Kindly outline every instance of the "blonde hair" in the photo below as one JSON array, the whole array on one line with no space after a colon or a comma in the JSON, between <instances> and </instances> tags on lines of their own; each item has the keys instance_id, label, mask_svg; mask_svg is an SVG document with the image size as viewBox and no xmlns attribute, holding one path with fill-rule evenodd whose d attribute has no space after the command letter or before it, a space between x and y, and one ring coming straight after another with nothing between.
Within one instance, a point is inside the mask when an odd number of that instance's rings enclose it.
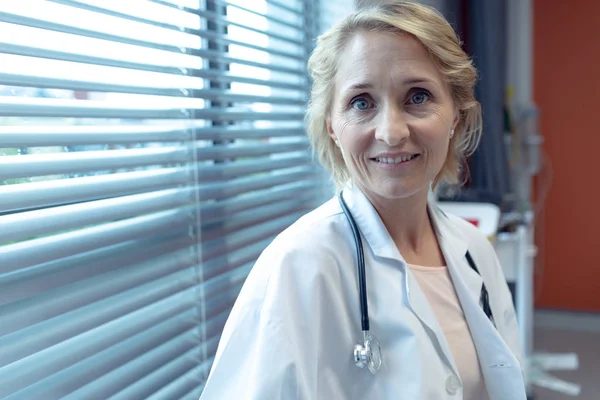
<instances>
[{"instance_id":1,"label":"blonde hair","mask_svg":"<svg viewBox=\"0 0 600 400\"><path fill-rule=\"evenodd\" d=\"M315 48L308 62L308 67L313 83L305 119L308 135L313 149L322 165L330 171L338 188L342 186L349 180L350 176L339 149L334 143L327 131L327 118L331 111L335 88L335 78L341 53L351 38L359 32L382 32L405 33L414 37L426 48L442 74L450 90L454 104L459 113L459 121L455 129L455 134L451 139L445 163L433 182L434 188L441 181L456 185L462 184L460 178L463 166L466 166L466 159L477 147L481 134L482 119L480 103L474 98L474 88L477 78L477 73L470 59L462 49L459 39L451 26L441 14L431 7L407 1L389 1L382 4L359 10L349 15L318 38Z\"/></svg>"}]
</instances>

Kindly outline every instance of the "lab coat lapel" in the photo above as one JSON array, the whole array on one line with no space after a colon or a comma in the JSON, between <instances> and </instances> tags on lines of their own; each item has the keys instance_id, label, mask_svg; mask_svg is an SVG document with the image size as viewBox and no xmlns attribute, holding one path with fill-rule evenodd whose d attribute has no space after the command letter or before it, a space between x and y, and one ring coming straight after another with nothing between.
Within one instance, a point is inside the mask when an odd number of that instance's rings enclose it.
<instances>
[{"instance_id":1,"label":"lab coat lapel","mask_svg":"<svg viewBox=\"0 0 600 400\"><path fill-rule=\"evenodd\" d=\"M471 268L466 259L468 244L442 221L442 217L437 210L434 214L434 224L437 230L441 248L447 263L452 280L470 330L478 355L489 395L492 400L513 400L518 399L519 388L523 388L523 379L518 362L492 323L483 311L480 302L481 289L483 282L482 277ZM475 260L476 266L479 260ZM512 392L511 388L516 388Z\"/></svg>"},{"instance_id":2,"label":"lab coat lapel","mask_svg":"<svg viewBox=\"0 0 600 400\"><path fill-rule=\"evenodd\" d=\"M453 282L460 278L466 289L465 294L469 296L477 305L479 302L483 281L481 276L471 268L466 260L466 254L468 250L468 243L462 238L450 227L449 228L443 218L447 218L437 207L429 205L429 211L430 217L437 235L439 244L443 254ZM466 300L459 297L461 303Z\"/></svg>"},{"instance_id":3,"label":"lab coat lapel","mask_svg":"<svg viewBox=\"0 0 600 400\"><path fill-rule=\"evenodd\" d=\"M445 363L449 366L455 375L459 375L458 369L456 365L446 338L425 294L421 289L416 279L413 275L409 268L405 268L406 272L406 290L409 300L409 305L411 309L428 331L432 342L437 342L443 354Z\"/></svg>"},{"instance_id":4,"label":"lab coat lapel","mask_svg":"<svg viewBox=\"0 0 600 400\"><path fill-rule=\"evenodd\" d=\"M437 343L443 354L446 362L456 376L459 373L453 358L449 345L429 302L396 246L375 209L360 189L353 187L343 192L344 197L360 231L376 257L382 257L398 261L405 274L405 290L410 308L429 332L431 340Z\"/></svg>"}]
</instances>

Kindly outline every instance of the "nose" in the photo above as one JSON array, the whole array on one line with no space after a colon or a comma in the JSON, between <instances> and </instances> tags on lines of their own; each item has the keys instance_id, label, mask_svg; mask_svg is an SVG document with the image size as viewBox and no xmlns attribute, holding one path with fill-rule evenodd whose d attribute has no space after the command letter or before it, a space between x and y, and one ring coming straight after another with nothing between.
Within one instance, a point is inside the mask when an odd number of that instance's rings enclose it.
<instances>
[{"instance_id":1,"label":"nose","mask_svg":"<svg viewBox=\"0 0 600 400\"><path fill-rule=\"evenodd\" d=\"M390 105L380 114L375 131L375 138L386 143L390 147L396 146L400 144L408 138L410 133L408 126L403 114L403 110L396 106Z\"/></svg>"}]
</instances>

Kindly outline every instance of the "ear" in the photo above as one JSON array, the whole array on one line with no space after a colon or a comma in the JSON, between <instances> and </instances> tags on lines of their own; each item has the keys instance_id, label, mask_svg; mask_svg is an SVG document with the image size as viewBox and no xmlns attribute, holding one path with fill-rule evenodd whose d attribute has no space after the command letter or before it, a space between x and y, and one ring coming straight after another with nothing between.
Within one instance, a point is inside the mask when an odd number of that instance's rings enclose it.
<instances>
[{"instance_id":1,"label":"ear","mask_svg":"<svg viewBox=\"0 0 600 400\"><path fill-rule=\"evenodd\" d=\"M334 142L335 143L337 143L338 138L337 137L333 129L333 128L330 117L329 119L328 117L326 120L326 125L327 131L329 135Z\"/></svg>"},{"instance_id":2,"label":"ear","mask_svg":"<svg viewBox=\"0 0 600 400\"><path fill-rule=\"evenodd\" d=\"M452 129L456 129L457 126L460 121L460 110L457 108L455 108L454 113L454 117L453 122Z\"/></svg>"}]
</instances>

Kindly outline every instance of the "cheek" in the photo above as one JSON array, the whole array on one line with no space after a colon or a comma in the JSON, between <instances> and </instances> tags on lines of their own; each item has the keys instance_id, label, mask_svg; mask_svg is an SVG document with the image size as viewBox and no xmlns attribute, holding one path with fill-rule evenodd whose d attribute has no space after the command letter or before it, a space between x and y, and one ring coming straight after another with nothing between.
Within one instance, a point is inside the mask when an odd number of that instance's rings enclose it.
<instances>
[{"instance_id":1,"label":"cheek","mask_svg":"<svg viewBox=\"0 0 600 400\"><path fill-rule=\"evenodd\" d=\"M369 136L366 134L367 130L356 122L346 118L347 119L340 119L337 126L338 137L344 152L354 155L363 151L369 146Z\"/></svg>"},{"instance_id":2,"label":"cheek","mask_svg":"<svg viewBox=\"0 0 600 400\"><path fill-rule=\"evenodd\" d=\"M436 153L441 152L445 154L449 144L450 138L450 129L451 123L447 122L442 116L435 115L425 120L419 122L417 129L419 133L418 139L425 148Z\"/></svg>"},{"instance_id":3,"label":"cheek","mask_svg":"<svg viewBox=\"0 0 600 400\"><path fill-rule=\"evenodd\" d=\"M447 134L442 130L420 130L415 140L422 148L428 152L437 154L447 148L449 141L449 134Z\"/></svg>"}]
</instances>

